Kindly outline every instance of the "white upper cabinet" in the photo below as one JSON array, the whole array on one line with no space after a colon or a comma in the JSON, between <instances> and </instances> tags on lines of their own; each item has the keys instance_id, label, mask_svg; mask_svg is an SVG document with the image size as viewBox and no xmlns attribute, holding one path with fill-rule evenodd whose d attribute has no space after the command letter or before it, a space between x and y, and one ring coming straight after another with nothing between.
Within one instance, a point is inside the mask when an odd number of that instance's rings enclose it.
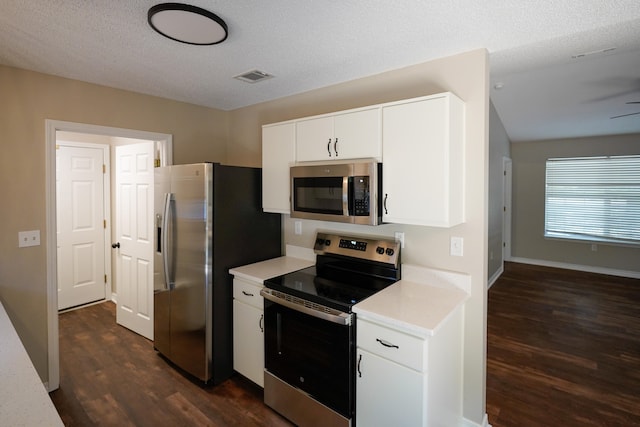
<instances>
[{"instance_id":1,"label":"white upper cabinet","mask_svg":"<svg viewBox=\"0 0 640 427\"><path fill-rule=\"evenodd\" d=\"M381 135L380 110L379 106L374 108L347 112L300 120L296 122L296 162L369 158L381 159Z\"/></svg>"},{"instance_id":2,"label":"white upper cabinet","mask_svg":"<svg viewBox=\"0 0 640 427\"><path fill-rule=\"evenodd\" d=\"M262 129L262 208L266 212L290 214L290 177L289 172L290 164L295 161L295 122L286 122L281 124L265 125Z\"/></svg>"},{"instance_id":3,"label":"white upper cabinet","mask_svg":"<svg viewBox=\"0 0 640 427\"><path fill-rule=\"evenodd\" d=\"M383 205L383 222L439 227L451 227L464 222L464 157L465 109L464 102L450 92L438 94L273 124L263 126L262 167L263 211L290 214L290 166L294 163L312 161L329 161L359 159L375 159L383 163L382 193Z\"/></svg>"},{"instance_id":4,"label":"white upper cabinet","mask_svg":"<svg viewBox=\"0 0 640 427\"><path fill-rule=\"evenodd\" d=\"M464 222L464 103L450 92L436 95L387 104L382 108L383 140L383 222L441 227L450 227Z\"/></svg>"}]
</instances>

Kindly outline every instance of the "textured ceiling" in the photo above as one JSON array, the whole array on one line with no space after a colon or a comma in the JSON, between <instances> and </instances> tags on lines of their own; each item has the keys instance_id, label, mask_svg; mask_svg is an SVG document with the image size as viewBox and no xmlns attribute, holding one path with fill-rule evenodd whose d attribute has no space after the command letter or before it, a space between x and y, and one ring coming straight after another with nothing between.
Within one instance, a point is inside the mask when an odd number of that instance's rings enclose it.
<instances>
[{"instance_id":1,"label":"textured ceiling","mask_svg":"<svg viewBox=\"0 0 640 427\"><path fill-rule=\"evenodd\" d=\"M237 108L482 47L490 51L492 84L503 83L501 91L491 90L492 99L510 137L515 141L602 134L640 132L640 115L610 120L612 116L640 110L640 105L626 105L627 101L640 101L640 0L483 0L439 0L354 0L186 1L217 13L229 25L229 37L223 44L211 46L190 46L171 41L155 33L147 23L147 10L159 1L137 0L0 0L0 63L12 66L226 110ZM274 78L252 85L237 80L233 76L255 69L274 74ZM615 47L611 52L572 60L573 54L600 50Z\"/></svg>"}]
</instances>

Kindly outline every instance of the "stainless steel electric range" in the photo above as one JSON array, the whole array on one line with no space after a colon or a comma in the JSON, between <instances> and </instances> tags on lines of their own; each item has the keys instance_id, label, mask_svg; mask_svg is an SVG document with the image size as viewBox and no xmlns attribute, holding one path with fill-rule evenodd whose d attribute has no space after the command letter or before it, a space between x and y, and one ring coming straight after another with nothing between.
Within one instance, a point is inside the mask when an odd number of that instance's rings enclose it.
<instances>
[{"instance_id":1,"label":"stainless steel electric range","mask_svg":"<svg viewBox=\"0 0 640 427\"><path fill-rule=\"evenodd\" d=\"M355 426L355 321L352 306L400 279L400 245L394 240L348 236L326 233L317 233L314 250L317 255L315 266L266 280L262 295L265 301L265 372L264 399L265 403L301 427L323 426Z\"/></svg>"}]
</instances>

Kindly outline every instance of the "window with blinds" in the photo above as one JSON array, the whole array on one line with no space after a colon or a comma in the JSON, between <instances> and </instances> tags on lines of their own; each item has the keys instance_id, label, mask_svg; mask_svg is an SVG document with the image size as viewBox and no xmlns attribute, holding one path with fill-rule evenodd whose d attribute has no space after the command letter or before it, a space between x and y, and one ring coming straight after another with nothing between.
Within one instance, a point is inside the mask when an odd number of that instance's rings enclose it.
<instances>
[{"instance_id":1,"label":"window with blinds","mask_svg":"<svg viewBox=\"0 0 640 427\"><path fill-rule=\"evenodd\" d=\"M595 157L581 158L558 158L548 159L546 163L545 229L545 237L572 239L625 244L640 245L640 155L626 156Z\"/></svg>"}]
</instances>

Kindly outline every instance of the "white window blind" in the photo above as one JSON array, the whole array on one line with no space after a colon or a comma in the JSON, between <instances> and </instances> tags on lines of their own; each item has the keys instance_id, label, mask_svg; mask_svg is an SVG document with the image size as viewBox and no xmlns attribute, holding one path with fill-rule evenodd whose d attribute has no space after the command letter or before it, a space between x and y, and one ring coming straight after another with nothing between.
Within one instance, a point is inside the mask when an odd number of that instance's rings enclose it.
<instances>
[{"instance_id":1,"label":"white window blind","mask_svg":"<svg viewBox=\"0 0 640 427\"><path fill-rule=\"evenodd\" d=\"M556 158L546 160L545 237L574 239L640 245L640 155L628 156L595 157L583 158Z\"/></svg>"}]
</instances>

